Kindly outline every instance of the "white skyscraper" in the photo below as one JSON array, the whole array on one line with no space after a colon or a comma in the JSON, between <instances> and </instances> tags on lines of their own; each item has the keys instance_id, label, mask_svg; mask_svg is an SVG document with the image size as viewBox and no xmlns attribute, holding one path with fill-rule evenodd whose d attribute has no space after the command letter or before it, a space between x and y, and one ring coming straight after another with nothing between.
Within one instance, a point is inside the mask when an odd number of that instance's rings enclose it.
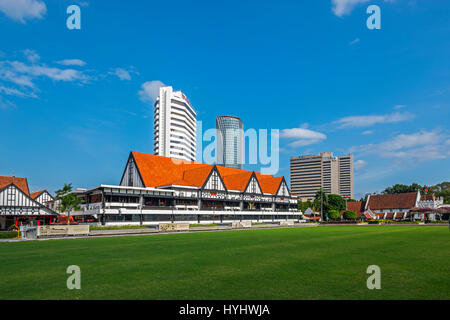
<instances>
[{"instance_id":1,"label":"white skyscraper","mask_svg":"<svg viewBox=\"0 0 450 320\"><path fill-rule=\"evenodd\" d=\"M160 87L160 93L154 105L154 152L156 155L194 161L196 160L196 114L189 101L181 91L173 91L173 87Z\"/></svg>"}]
</instances>

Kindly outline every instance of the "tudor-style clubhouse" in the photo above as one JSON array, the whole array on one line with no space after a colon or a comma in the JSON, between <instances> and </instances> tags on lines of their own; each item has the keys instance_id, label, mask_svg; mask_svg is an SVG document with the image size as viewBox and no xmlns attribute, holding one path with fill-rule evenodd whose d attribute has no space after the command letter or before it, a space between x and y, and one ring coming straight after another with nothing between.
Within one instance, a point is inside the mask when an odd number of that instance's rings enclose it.
<instances>
[{"instance_id":1,"label":"tudor-style clubhouse","mask_svg":"<svg viewBox=\"0 0 450 320\"><path fill-rule=\"evenodd\" d=\"M81 211L71 213L75 215L89 216L102 224L113 225L117 224L144 225L167 222L216 223L247 220L256 222L265 221L299 220L302 214L298 210L297 198L291 194L284 178L250 171L183 160L136 152L131 152L128 159L119 185L101 185L91 189L83 189L79 188L74 191L84 202Z\"/></svg>"},{"instance_id":2,"label":"tudor-style clubhouse","mask_svg":"<svg viewBox=\"0 0 450 320\"><path fill-rule=\"evenodd\" d=\"M43 190L30 194L27 178L11 176L0 176L0 229L5 229L13 224L28 223L35 223L39 222L44 223L48 223L52 217L56 217L57 213L50 208L50 203L55 199L45 190Z\"/></svg>"}]
</instances>

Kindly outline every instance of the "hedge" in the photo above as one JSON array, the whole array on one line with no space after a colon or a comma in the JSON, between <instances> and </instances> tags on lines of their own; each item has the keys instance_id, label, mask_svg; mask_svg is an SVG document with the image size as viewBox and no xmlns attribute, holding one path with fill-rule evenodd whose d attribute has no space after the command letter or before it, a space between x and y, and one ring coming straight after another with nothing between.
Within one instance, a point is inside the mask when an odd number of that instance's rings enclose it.
<instances>
[{"instance_id":1,"label":"hedge","mask_svg":"<svg viewBox=\"0 0 450 320\"><path fill-rule=\"evenodd\" d=\"M0 232L0 239L4 239L17 238L18 234L18 232L16 231L12 232Z\"/></svg>"}]
</instances>

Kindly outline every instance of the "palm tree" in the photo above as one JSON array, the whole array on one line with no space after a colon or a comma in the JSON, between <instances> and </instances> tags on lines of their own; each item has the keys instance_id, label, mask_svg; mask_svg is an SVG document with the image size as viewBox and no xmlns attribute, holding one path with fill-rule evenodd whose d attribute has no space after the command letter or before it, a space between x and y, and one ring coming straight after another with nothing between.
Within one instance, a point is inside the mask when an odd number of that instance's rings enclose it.
<instances>
[{"instance_id":1,"label":"palm tree","mask_svg":"<svg viewBox=\"0 0 450 320\"><path fill-rule=\"evenodd\" d=\"M324 206L326 209L326 207L328 203L328 195L320 188L319 188L316 193L314 203L315 208L318 210L320 209L322 222L323 220L324 222L323 212Z\"/></svg>"}]
</instances>

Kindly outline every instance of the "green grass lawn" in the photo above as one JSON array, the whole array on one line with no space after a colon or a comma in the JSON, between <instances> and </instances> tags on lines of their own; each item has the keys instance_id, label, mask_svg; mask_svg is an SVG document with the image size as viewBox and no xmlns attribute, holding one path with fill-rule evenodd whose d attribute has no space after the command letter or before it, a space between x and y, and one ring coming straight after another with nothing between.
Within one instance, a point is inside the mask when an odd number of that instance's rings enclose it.
<instances>
[{"instance_id":1,"label":"green grass lawn","mask_svg":"<svg viewBox=\"0 0 450 320\"><path fill-rule=\"evenodd\" d=\"M0 243L0 299L450 299L450 231L447 226L426 227L418 226L374 226L366 227L344 226L322 227L173 234L125 237L42 241L11 243ZM381 268L381 290L368 290L366 286L366 268L374 264ZM81 269L81 290L67 290L66 285L68 265L78 265Z\"/></svg>"}]
</instances>

